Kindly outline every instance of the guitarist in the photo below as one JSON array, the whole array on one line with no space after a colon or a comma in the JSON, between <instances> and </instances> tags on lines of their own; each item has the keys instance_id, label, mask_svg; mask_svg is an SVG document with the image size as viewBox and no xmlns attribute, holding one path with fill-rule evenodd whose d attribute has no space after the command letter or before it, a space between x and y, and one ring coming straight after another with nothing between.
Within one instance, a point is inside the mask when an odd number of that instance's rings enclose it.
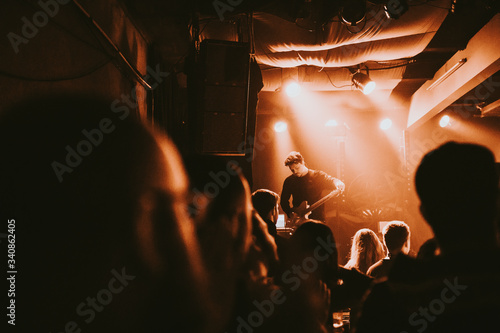
<instances>
[{"instance_id":1,"label":"guitarist","mask_svg":"<svg viewBox=\"0 0 500 333\"><path fill-rule=\"evenodd\" d=\"M293 151L288 154L283 165L289 167L292 174L285 179L282 187L280 204L283 210L289 219L303 219L307 217L303 215L304 210L322 198L324 191L330 192L339 189L342 193L345 188L344 183L338 179L329 175L322 171L309 169L305 164L304 160L301 154L297 151ZM325 212L324 205L320 205L315 209L311 211L309 218L325 222ZM292 198L292 206L290 206L290 198Z\"/></svg>"}]
</instances>

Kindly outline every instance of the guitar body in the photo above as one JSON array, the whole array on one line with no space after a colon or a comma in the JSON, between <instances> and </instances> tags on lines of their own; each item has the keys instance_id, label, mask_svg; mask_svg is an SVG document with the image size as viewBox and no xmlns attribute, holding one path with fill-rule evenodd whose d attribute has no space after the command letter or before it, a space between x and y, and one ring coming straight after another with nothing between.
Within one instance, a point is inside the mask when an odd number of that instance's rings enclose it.
<instances>
[{"instance_id":1,"label":"guitar body","mask_svg":"<svg viewBox=\"0 0 500 333\"><path fill-rule=\"evenodd\" d=\"M306 220L308 219L311 212L312 211L308 210L309 206L307 203L307 201L303 201L299 206L293 208L292 211L291 216L287 224L287 227L296 229L296 228Z\"/></svg>"},{"instance_id":2,"label":"guitar body","mask_svg":"<svg viewBox=\"0 0 500 333\"><path fill-rule=\"evenodd\" d=\"M339 195L342 192L338 189L336 189L310 206L308 205L307 201L302 202L299 206L293 208L291 215L287 223L287 227L292 228L290 229L295 229L301 225L305 220L307 220L312 210L316 209L318 207L323 204L328 200Z\"/></svg>"}]
</instances>

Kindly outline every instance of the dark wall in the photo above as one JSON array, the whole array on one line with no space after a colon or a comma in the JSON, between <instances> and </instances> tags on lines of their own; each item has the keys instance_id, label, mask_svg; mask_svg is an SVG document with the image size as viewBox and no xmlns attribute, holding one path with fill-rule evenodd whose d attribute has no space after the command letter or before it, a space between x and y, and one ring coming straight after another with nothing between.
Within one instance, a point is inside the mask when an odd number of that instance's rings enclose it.
<instances>
[{"instance_id":1,"label":"dark wall","mask_svg":"<svg viewBox=\"0 0 500 333\"><path fill-rule=\"evenodd\" d=\"M116 50L91 23L90 19L71 1L52 1L43 2L10 0L1 2L2 22L0 29L1 36L7 36L0 41L0 52L2 59L0 66L0 81L2 102L0 110L18 101L32 96L56 93L72 92L104 96L112 100L117 100L116 107L125 107L146 118L146 91L136 80L131 71L117 52L119 50L131 65L143 76L148 75L147 64L147 42L129 19L117 1L78 1L84 9L109 37L117 48ZM41 3L51 4L46 6L40 6Z\"/></svg>"}]
</instances>

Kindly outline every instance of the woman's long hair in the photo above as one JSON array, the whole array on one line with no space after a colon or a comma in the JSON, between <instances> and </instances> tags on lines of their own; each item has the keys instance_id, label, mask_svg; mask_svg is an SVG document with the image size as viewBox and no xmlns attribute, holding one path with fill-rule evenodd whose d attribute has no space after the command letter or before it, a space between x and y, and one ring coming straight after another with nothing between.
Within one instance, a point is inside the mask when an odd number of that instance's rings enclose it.
<instances>
[{"instance_id":1,"label":"woman's long hair","mask_svg":"<svg viewBox=\"0 0 500 333\"><path fill-rule=\"evenodd\" d=\"M364 228L357 231L353 238L350 253L350 259L344 267L347 268L355 268L365 274L370 266L385 257L385 251L384 246L375 233L370 229Z\"/></svg>"}]
</instances>

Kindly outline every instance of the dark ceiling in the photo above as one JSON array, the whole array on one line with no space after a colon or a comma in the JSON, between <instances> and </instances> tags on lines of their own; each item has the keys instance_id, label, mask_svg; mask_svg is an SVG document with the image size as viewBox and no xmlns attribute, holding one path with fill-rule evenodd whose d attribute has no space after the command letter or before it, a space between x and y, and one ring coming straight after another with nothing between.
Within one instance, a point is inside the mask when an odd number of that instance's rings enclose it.
<instances>
[{"instance_id":1,"label":"dark ceiling","mask_svg":"<svg viewBox=\"0 0 500 333\"><path fill-rule=\"evenodd\" d=\"M251 12L256 13L261 12L275 15L275 21L299 23L301 14L300 9L306 1L321 7L319 17L323 28L329 24L339 24L338 8L343 6L343 2L313 0L309 1L298 0L286 1L282 0L274 1L265 0L255 1L195 1L125 0L126 7L130 16L159 51L163 59L178 71L182 71L184 61L192 45L191 30L193 19L211 22L202 26L205 33L225 29L223 23L227 24L228 29L232 29L236 19ZM449 0L447 7L439 7L442 11L447 11L447 15L432 39L420 53L408 59L401 80L392 91L392 96L409 103L414 92L428 80L432 79L437 70L458 51L465 49L469 40L498 12L499 4L494 0ZM409 1L411 13L413 7L425 6L427 11L438 7L435 0ZM220 11L215 10L216 3L225 5L236 4L231 10L224 10L224 22L218 22ZM382 0L366 2L373 6L384 4ZM401 59L391 59L385 65L389 66L397 62L401 63ZM404 21L408 14L403 14L398 20ZM497 95L490 95L490 103ZM271 66L262 64L263 69ZM274 31L268 31L272 35Z\"/></svg>"},{"instance_id":2,"label":"dark ceiling","mask_svg":"<svg viewBox=\"0 0 500 333\"><path fill-rule=\"evenodd\" d=\"M471 37L475 35L499 10L494 11L492 5L485 1L477 0L471 0L469 1L462 1L462 5L458 6L457 10L447 16L436 34L424 51L415 57L416 62L407 66L402 82L394 89L393 93L401 96L405 100L409 99L414 92L426 81L433 78L436 71L454 54L458 51L464 49Z\"/></svg>"}]
</instances>

